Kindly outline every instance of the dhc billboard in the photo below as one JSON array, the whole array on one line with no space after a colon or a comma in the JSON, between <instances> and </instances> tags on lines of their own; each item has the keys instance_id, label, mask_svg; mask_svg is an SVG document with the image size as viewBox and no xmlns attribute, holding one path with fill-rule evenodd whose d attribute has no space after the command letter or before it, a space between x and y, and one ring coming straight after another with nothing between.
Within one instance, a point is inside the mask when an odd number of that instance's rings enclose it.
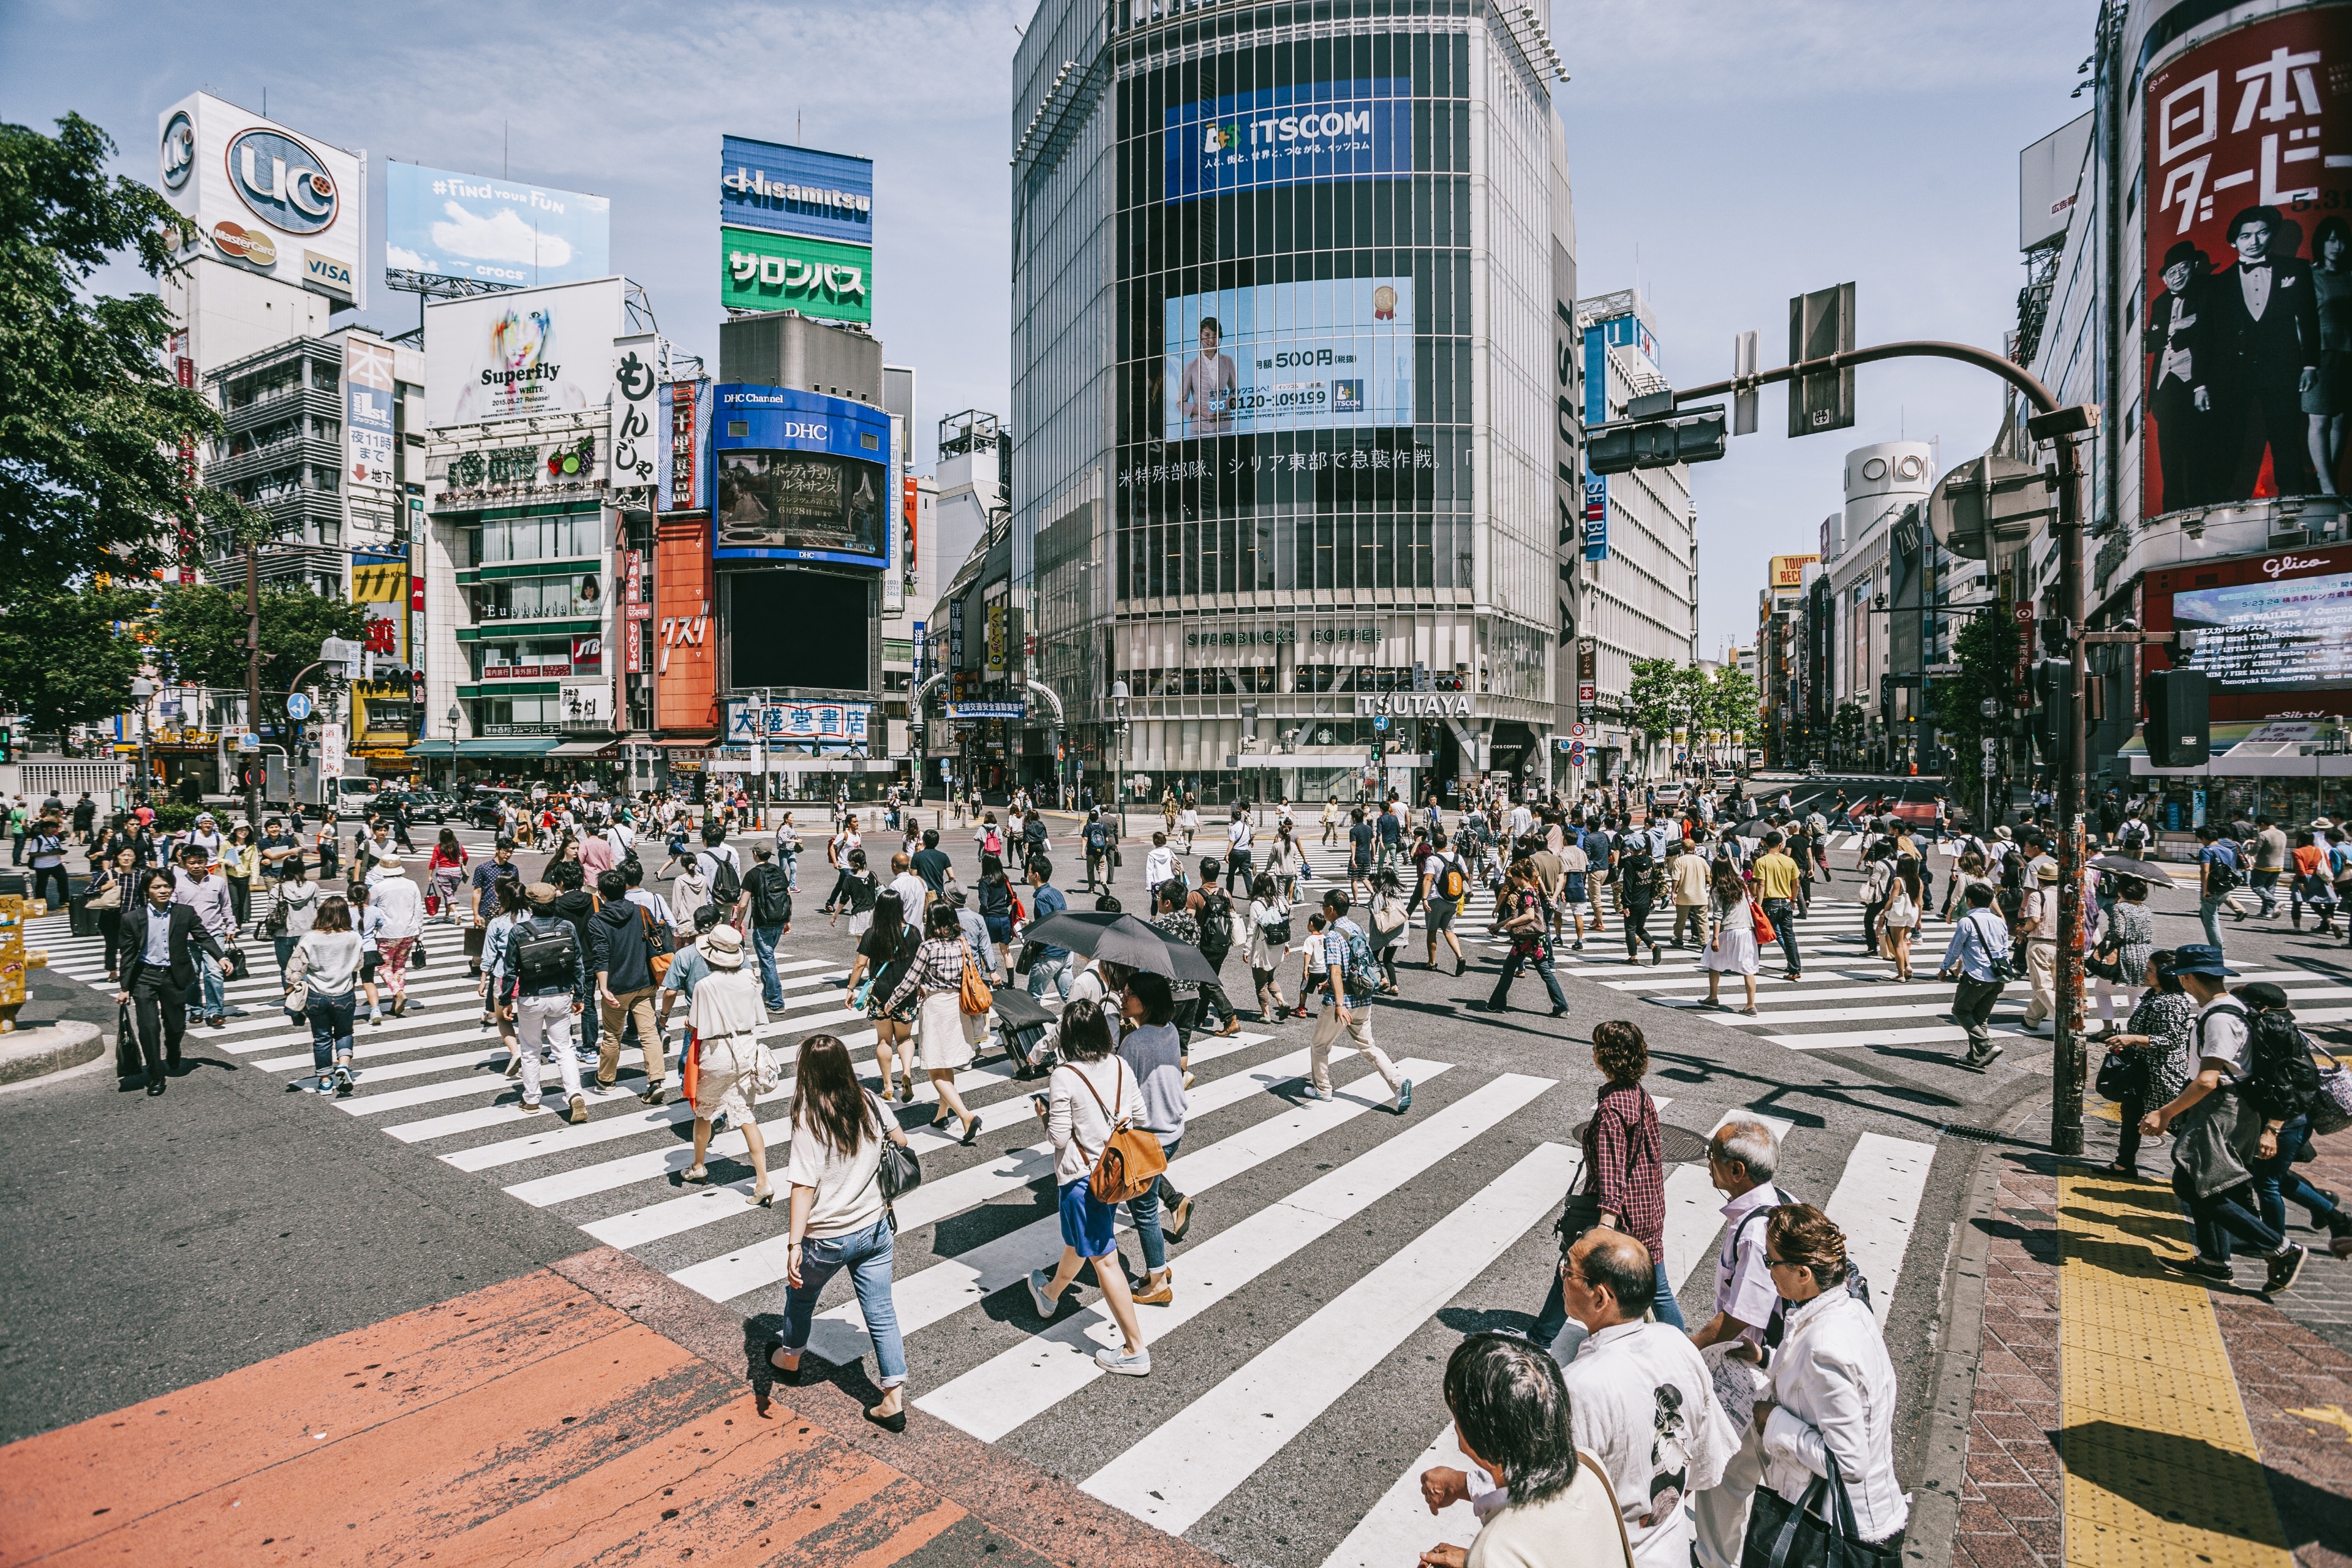
<instances>
[{"instance_id":1,"label":"dhc billboard","mask_svg":"<svg viewBox=\"0 0 2352 1568\"><path fill-rule=\"evenodd\" d=\"M885 411L858 402L791 388L726 383L716 387L711 471L717 479L712 530L714 561L728 563L831 561L881 570L887 566L896 508L890 504L891 424Z\"/></svg>"}]
</instances>

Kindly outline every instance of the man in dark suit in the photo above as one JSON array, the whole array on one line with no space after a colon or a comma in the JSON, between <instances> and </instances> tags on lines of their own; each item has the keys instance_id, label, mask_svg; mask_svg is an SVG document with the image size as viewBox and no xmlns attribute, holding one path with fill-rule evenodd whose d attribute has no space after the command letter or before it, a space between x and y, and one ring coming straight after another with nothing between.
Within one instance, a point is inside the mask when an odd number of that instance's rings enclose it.
<instances>
[{"instance_id":1,"label":"man in dark suit","mask_svg":"<svg viewBox=\"0 0 2352 1568\"><path fill-rule=\"evenodd\" d=\"M2269 449L2278 495L2305 495L2314 489L2307 456L2307 424L2300 396L2316 382L2320 339L2317 303L2309 263L2294 257L2284 216L2273 206L2257 205L2235 215L2227 232L2238 261L2213 277L2205 293L2205 311L2215 363L2210 368L2221 468L2215 475L2218 500L2252 500L2264 448Z\"/></svg>"},{"instance_id":2,"label":"man in dark suit","mask_svg":"<svg viewBox=\"0 0 2352 1568\"><path fill-rule=\"evenodd\" d=\"M199 976L193 948L209 952L216 962L226 962L221 945L205 929L194 908L173 902L173 883L168 871L151 876L139 906L123 913L121 928L121 976L118 1004L133 1007L135 1030L143 1058L149 1095L164 1093L166 1065L177 1066L186 1026L186 993Z\"/></svg>"},{"instance_id":3,"label":"man in dark suit","mask_svg":"<svg viewBox=\"0 0 2352 1568\"><path fill-rule=\"evenodd\" d=\"M2171 511L2202 504L2208 498L2214 457L2207 350L2202 343L2210 333L2200 327L2204 296L2209 292L2210 258L2193 243L2182 241L2167 252L2161 274L2165 287L2151 302L2144 348L2149 359L2147 406L2156 423L2161 492L2156 499L2158 510Z\"/></svg>"}]
</instances>

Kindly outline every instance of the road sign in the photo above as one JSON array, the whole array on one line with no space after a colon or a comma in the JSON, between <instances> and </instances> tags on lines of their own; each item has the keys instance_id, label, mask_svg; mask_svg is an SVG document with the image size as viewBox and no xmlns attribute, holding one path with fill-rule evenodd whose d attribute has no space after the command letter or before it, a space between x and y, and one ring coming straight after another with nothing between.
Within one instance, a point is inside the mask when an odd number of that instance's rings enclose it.
<instances>
[{"instance_id":1,"label":"road sign","mask_svg":"<svg viewBox=\"0 0 2352 1568\"><path fill-rule=\"evenodd\" d=\"M1580 741L1586 737L1587 730L1585 725L1581 721L1570 723L1570 735L1572 740Z\"/></svg>"},{"instance_id":2,"label":"road sign","mask_svg":"<svg viewBox=\"0 0 2352 1568\"><path fill-rule=\"evenodd\" d=\"M1386 731L1390 727L1390 720L1388 716L1381 715L1375 717L1374 727L1377 731Z\"/></svg>"},{"instance_id":3,"label":"road sign","mask_svg":"<svg viewBox=\"0 0 2352 1568\"><path fill-rule=\"evenodd\" d=\"M1580 768L1586 764L1586 752L1582 742L1572 742L1570 752L1570 766Z\"/></svg>"},{"instance_id":4,"label":"road sign","mask_svg":"<svg viewBox=\"0 0 2352 1568\"><path fill-rule=\"evenodd\" d=\"M1760 373L1760 333L1750 329L1735 334L1734 381L1751 380ZM1758 428L1760 394L1757 387L1750 385L1734 392L1732 435L1738 436L1754 433Z\"/></svg>"},{"instance_id":5,"label":"road sign","mask_svg":"<svg viewBox=\"0 0 2352 1568\"><path fill-rule=\"evenodd\" d=\"M298 722L307 720L313 711L312 700L305 693L297 691L289 694L286 702L286 710L289 718Z\"/></svg>"},{"instance_id":6,"label":"road sign","mask_svg":"<svg viewBox=\"0 0 2352 1568\"><path fill-rule=\"evenodd\" d=\"M239 733L236 738L236 748L240 754L258 752L260 747L260 738L257 733L247 731Z\"/></svg>"},{"instance_id":7,"label":"road sign","mask_svg":"<svg viewBox=\"0 0 2352 1568\"><path fill-rule=\"evenodd\" d=\"M1998 750L1998 742L1994 737L1981 737L1980 743L1982 754L1989 759L1994 756Z\"/></svg>"}]
</instances>

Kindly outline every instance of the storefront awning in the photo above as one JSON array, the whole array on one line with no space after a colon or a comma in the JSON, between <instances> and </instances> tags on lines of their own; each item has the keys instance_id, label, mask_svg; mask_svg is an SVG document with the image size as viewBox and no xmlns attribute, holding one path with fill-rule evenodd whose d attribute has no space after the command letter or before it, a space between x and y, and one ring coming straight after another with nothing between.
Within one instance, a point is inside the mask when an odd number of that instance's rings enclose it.
<instances>
[{"instance_id":1,"label":"storefront awning","mask_svg":"<svg viewBox=\"0 0 2352 1568\"><path fill-rule=\"evenodd\" d=\"M544 754L561 758L576 758L595 756L614 748L612 742L591 741L573 741L558 743Z\"/></svg>"},{"instance_id":2,"label":"storefront awning","mask_svg":"<svg viewBox=\"0 0 2352 1568\"><path fill-rule=\"evenodd\" d=\"M517 738L482 738L459 741L454 743L447 742L421 742L408 748L408 754L415 757L502 758L543 756L555 750L560 743L556 737L520 737Z\"/></svg>"}]
</instances>

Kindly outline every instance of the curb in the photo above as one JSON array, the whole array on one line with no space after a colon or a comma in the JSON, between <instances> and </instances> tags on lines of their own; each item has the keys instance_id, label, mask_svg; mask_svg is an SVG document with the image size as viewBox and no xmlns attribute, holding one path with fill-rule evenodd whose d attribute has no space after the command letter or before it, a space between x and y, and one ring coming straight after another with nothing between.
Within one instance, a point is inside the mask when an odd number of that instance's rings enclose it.
<instances>
[{"instance_id":1,"label":"curb","mask_svg":"<svg viewBox=\"0 0 2352 1568\"><path fill-rule=\"evenodd\" d=\"M98 1025L68 1019L52 1025L12 1032L0 1038L0 1085L13 1084L71 1068L96 1059L108 1047Z\"/></svg>"},{"instance_id":2,"label":"curb","mask_svg":"<svg viewBox=\"0 0 2352 1568\"><path fill-rule=\"evenodd\" d=\"M1984 1122L2002 1136L1980 1143L1969 1160L1962 1204L1956 1217L1939 1290L1941 1311L1925 1409L1916 1433L1918 1468L1904 1556L1906 1564L1948 1564L1958 1521L1981 1343L1991 1237L1974 1222L1991 1215L1998 1186L1990 1158L2045 1100L2046 1085L2034 1074L1987 1109Z\"/></svg>"}]
</instances>

